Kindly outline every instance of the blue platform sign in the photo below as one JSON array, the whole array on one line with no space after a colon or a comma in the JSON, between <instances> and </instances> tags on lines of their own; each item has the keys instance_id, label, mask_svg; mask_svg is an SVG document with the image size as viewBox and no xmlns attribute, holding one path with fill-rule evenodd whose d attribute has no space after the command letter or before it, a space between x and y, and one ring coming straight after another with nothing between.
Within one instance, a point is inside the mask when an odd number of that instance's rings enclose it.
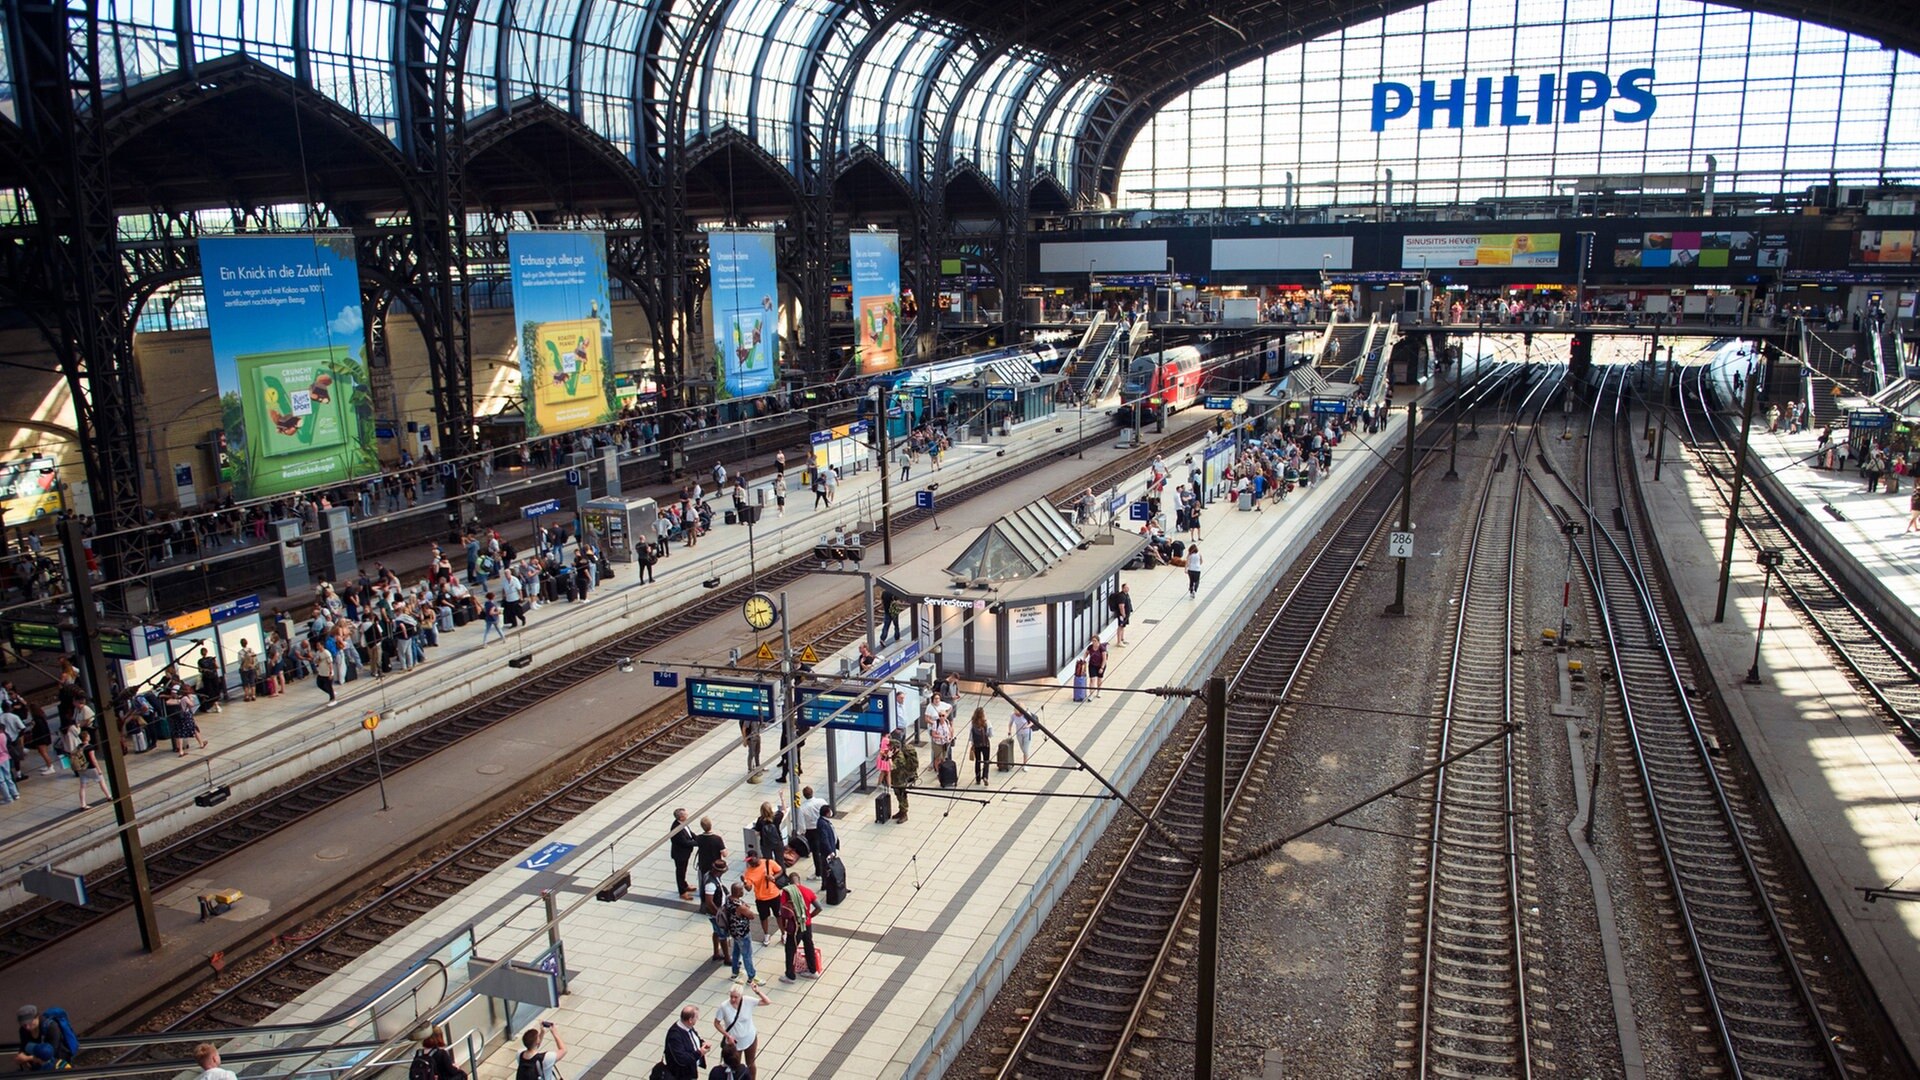
<instances>
[{"instance_id":1,"label":"blue platform sign","mask_svg":"<svg viewBox=\"0 0 1920 1080\"><path fill-rule=\"evenodd\" d=\"M838 692L799 688L795 692L799 711L798 723L802 730L824 724L830 729L866 731L883 735L892 729L890 693L883 689L868 696L861 702L859 692Z\"/></svg>"},{"instance_id":2,"label":"blue platform sign","mask_svg":"<svg viewBox=\"0 0 1920 1080\"><path fill-rule=\"evenodd\" d=\"M991 386L986 388L985 395L986 400L990 402L1001 402L1010 403L1015 401L1017 395L1014 387Z\"/></svg>"},{"instance_id":3,"label":"blue platform sign","mask_svg":"<svg viewBox=\"0 0 1920 1080\"><path fill-rule=\"evenodd\" d=\"M453 464L449 462L441 462L439 469L439 475L444 478L449 478L453 477L455 472Z\"/></svg>"},{"instance_id":4,"label":"blue platform sign","mask_svg":"<svg viewBox=\"0 0 1920 1080\"><path fill-rule=\"evenodd\" d=\"M576 468L569 468L566 472L565 477L566 481L570 486L578 488L582 485L582 473L580 469Z\"/></svg>"},{"instance_id":5,"label":"blue platform sign","mask_svg":"<svg viewBox=\"0 0 1920 1080\"><path fill-rule=\"evenodd\" d=\"M657 687L668 688L678 687L680 683L680 678L677 672L661 670L655 670L653 674L653 685Z\"/></svg>"},{"instance_id":6,"label":"blue platform sign","mask_svg":"<svg viewBox=\"0 0 1920 1080\"><path fill-rule=\"evenodd\" d=\"M934 492L926 490L920 490L915 492L915 504L917 508L930 510L934 509Z\"/></svg>"},{"instance_id":7,"label":"blue platform sign","mask_svg":"<svg viewBox=\"0 0 1920 1080\"><path fill-rule=\"evenodd\" d=\"M691 678L687 681L688 714L726 719L770 722L775 719L771 683Z\"/></svg>"},{"instance_id":8,"label":"blue platform sign","mask_svg":"<svg viewBox=\"0 0 1920 1080\"><path fill-rule=\"evenodd\" d=\"M1151 520L1151 504L1143 499L1130 504L1129 511L1129 521L1144 522Z\"/></svg>"},{"instance_id":9,"label":"blue platform sign","mask_svg":"<svg viewBox=\"0 0 1920 1080\"><path fill-rule=\"evenodd\" d=\"M551 499L526 505L522 510L523 518L530 519L559 511L561 505L559 499Z\"/></svg>"},{"instance_id":10,"label":"blue platform sign","mask_svg":"<svg viewBox=\"0 0 1920 1080\"><path fill-rule=\"evenodd\" d=\"M1312 399L1311 410L1315 415L1344 415L1347 411L1347 404L1346 399L1317 397Z\"/></svg>"},{"instance_id":11,"label":"blue platform sign","mask_svg":"<svg viewBox=\"0 0 1920 1080\"><path fill-rule=\"evenodd\" d=\"M568 853L575 849L576 845L558 842L550 842L533 854L517 864L519 868L530 870L541 870L550 869Z\"/></svg>"},{"instance_id":12,"label":"blue platform sign","mask_svg":"<svg viewBox=\"0 0 1920 1080\"><path fill-rule=\"evenodd\" d=\"M1203 405L1206 410L1215 411L1231 411L1234 399L1233 395L1206 395L1203 399Z\"/></svg>"}]
</instances>

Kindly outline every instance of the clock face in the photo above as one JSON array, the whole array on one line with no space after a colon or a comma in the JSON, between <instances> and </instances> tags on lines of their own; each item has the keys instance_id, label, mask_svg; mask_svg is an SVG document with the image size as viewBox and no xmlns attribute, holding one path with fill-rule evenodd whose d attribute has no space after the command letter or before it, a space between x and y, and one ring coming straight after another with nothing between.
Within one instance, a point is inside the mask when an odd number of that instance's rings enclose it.
<instances>
[{"instance_id":1,"label":"clock face","mask_svg":"<svg viewBox=\"0 0 1920 1080\"><path fill-rule=\"evenodd\" d=\"M756 630L766 630L774 624L778 616L778 610L772 598L763 593L756 593L751 595L744 601L742 610L743 616L750 627Z\"/></svg>"}]
</instances>

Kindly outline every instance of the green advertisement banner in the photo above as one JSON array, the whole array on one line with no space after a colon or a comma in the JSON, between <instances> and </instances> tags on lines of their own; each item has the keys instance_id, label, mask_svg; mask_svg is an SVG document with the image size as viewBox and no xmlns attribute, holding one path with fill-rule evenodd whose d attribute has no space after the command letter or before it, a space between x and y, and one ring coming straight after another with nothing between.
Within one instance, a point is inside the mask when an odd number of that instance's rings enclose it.
<instances>
[{"instance_id":1,"label":"green advertisement banner","mask_svg":"<svg viewBox=\"0 0 1920 1080\"><path fill-rule=\"evenodd\" d=\"M516 324L521 328L520 351L526 434L530 437L555 434L611 422L619 413L612 369L612 327L604 233L597 232L543 231L508 233L510 276Z\"/></svg>"},{"instance_id":2,"label":"green advertisement banner","mask_svg":"<svg viewBox=\"0 0 1920 1080\"><path fill-rule=\"evenodd\" d=\"M199 247L223 426L227 434L229 467L223 479L231 483L236 499L258 498L343 482L379 470L365 353L365 330L353 243L350 236L285 235L201 239Z\"/></svg>"}]
</instances>

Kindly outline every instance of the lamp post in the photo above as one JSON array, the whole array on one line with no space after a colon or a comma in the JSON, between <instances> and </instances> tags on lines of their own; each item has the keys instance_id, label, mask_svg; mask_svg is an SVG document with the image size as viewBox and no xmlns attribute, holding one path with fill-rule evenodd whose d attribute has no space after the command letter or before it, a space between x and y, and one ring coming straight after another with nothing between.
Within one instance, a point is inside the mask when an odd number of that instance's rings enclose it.
<instances>
[{"instance_id":1,"label":"lamp post","mask_svg":"<svg viewBox=\"0 0 1920 1080\"><path fill-rule=\"evenodd\" d=\"M1783 552L1776 548L1764 548L1759 553L1759 561L1763 568L1763 580L1762 601L1755 641L1753 661L1744 681L1749 685L1758 685L1762 683L1759 667L1770 589L1771 576L1784 560Z\"/></svg>"}]
</instances>

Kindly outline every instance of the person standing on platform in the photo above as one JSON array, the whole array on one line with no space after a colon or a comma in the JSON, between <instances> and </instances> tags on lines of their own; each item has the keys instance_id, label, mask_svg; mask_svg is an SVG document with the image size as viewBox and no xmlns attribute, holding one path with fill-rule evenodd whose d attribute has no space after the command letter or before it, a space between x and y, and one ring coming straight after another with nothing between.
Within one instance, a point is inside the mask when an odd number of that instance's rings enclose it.
<instances>
[{"instance_id":1,"label":"person standing on platform","mask_svg":"<svg viewBox=\"0 0 1920 1080\"><path fill-rule=\"evenodd\" d=\"M777 516L784 517L788 489L783 468L776 475L771 485L777 508Z\"/></svg>"},{"instance_id":2,"label":"person standing on platform","mask_svg":"<svg viewBox=\"0 0 1920 1080\"><path fill-rule=\"evenodd\" d=\"M1108 649L1103 639L1096 635L1087 647L1086 654L1091 693L1091 697L1095 699L1099 698L1103 685L1104 676L1108 658Z\"/></svg>"},{"instance_id":3,"label":"person standing on platform","mask_svg":"<svg viewBox=\"0 0 1920 1080\"><path fill-rule=\"evenodd\" d=\"M668 1029L665 1040L664 1062L670 1076L676 1080L699 1080L701 1070L706 1068L706 1054L712 1050L711 1045L700 1038L697 1028L699 1015L699 1007L690 1005L681 1010L679 1021Z\"/></svg>"},{"instance_id":4,"label":"person standing on platform","mask_svg":"<svg viewBox=\"0 0 1920 1080\"><path fill-rule=\"evenodd\" d=\"M1119 590L1108 597L1109 610L1118 624L1114 643L1114 647L1125 647L1124 635L1133 613L1133 603L1127 584L1122 584Z\"/></svg>"},{"instance_id":5,"label":"person standing on platform","mask_svg":"<svg viewBox=\"0 0 1920 1080\"><path fill-rule=\"evenodd\" d=\"M917 752L909 741L904 726L895 729L891 737L892 765L889 778L897 809L891 820L897 823L905 823L908 818L908 789L915 780L918 772Z\"/></svg>"},{"instance_id":6,"label":"person standing on platform","mask_svg":"<svg viewBox=\"0 0 1920 1080\"><path fill-rule=\"evenodd\" d=\"M791 983L796 979L795 959L798 951L803 948L808 969L801 975L810 979L818 979L820 965L812 931L813 919L821 909L814 893L794 877L782 891L779 919L785 938L786 969L781 981Z\"/></svg>"},{"instance_id":7,"label":"person standing on platform","mask_svg":"<svg viewBox=\"0 0 1920 1080\"><path fill-rule=\"evenodd\" d=\"M938 691L931 693L924 716L932 752L931 767L937 772L941 763L952 755L954 735L951 719L952 707L942 700Z\"/></svg>"},{"instance_id":8,"label":"person standing on platform","mask_svg":"<svg viewBox=\"0 0 1920 1080\"><path fill-rule=\"evenodd\" d=\"M751 889L755 912L761 923L762 944L769 945L773 943L781 888L775 880L780 872L778 860L765 859L751 852L746 858L747 865L742 878L745 887Z\"/></svg>"},{"instance_id":9,"label":"person standing on platform","mask_svg":"<svg viewBox=\"0 0 1920 1080\"><path fill-rule=\"evenodd\" d=\"M673 823L669 833L670 853L675 869L675 882L677 891L681 899L693 899L694 891L687 878L689 863L697 848L696 839L688 820L688 811L682 807L673 810Z\"/></svg>"},{"instance_id":10,"label":"person standing on platform","mask_svg":"<svg viewBox=\"0 0 1920 1080\"><path fill-rule=\"evenodd\" d=\"M334 665L332 651L326 647L312 651L312 661L316 687L328 697L328 707L338 704L333 682Z\"/></svg>"},{"instance_id":11,"label":"person standing on platform","mask_svg":"<svg viewBox=\"0 0 1920 1080\"><path fill-rule=\"evenodd\" d=\"M1203 567L1202 557L1197 544L1188 548L1186 555L1186 567L1189 580L1189 590L1190 598L1196 597Z\"/></svg>"},{"instance_id":12,"label":"person standing on platform","mask_svg":"<svg viewBox=\"0 0 1920 1080\"><path fill-rule=\"evenodd\" d=\"M700 878L700 897L702 910L709 920L714 962L727 964L732 962L731 940L728 922L731 909L731 892L723 880L727 864L723 858L702 871Z\"/></svg>"},{"instance_id":13,"label":"person standing on platform","mask_svg":"<svg viewBox=\"0 0 1920 1080\"><path fill-rule=\"evenodd\" d=\"M734 883L730 888L726 903L726 920L731 946L731 976L737 982L742 976L743 966L749 985L757 987L759 983L753 957L752 925L755 912L755 903L749 896L744 883ZM749 872L757 861L756 856L748 855Z\"/></svg>"},{"instance_id":14,"label":"person standing on platform","mask_svg":"<svg viewBox=\"0 0 1920 1080\"><path fill-rule=\"evenodd\" d=\"M889 636L894 640L900 640L902 636L900 619L905 607L904 601L898 595L889 591L884 595L883 606L885 621L879 640L883 648L889 641Z\"/></svg>"},{"instance_id":15,"label":"person standing on platform","mask_svg":"<svg viewBox=\"0 0 1920 1080\"><path fill-rule=\"evenodd\" d=\"M798 825L811 850L816 879L824 880L826 875L826 856L832 853L824 849L821 825L821 818L831 816L830 804L823 798L818 797L811 785L802 788L802 801L797 809Z\"/></svg>"},{"instance_id":16,"label":"person standing on platform","mask_svg":"<svg viewBox=\"0 0 1920 1080\"><path fill-rule=\"evenodd\" d=\"M524 626L526 620L522 604L524 595L519 566L509 568L502 581L502 603L504 622L507 627Z\"/></svg>"},{"instance_id":17,"label":"person standing on platform","mask_svg":"<svg viewBox=\"0 0 1920 1080\"><path fill-rule=\"evenodd\" d=\"M700 874L704 875L710 872L714 866L722 861L727 852L727 848L721 836L715 832L710 817L703 817L700 822L701 832L695 839L698 855L696 861L696 868Z\"/></svg>"},{"instance_id":18,"label":"person standing on platform","mask_svg":"<svg viewBox=\"0 0 1920 1080\"><path fill-rule=\"evenodd\" d=\"M549 1021L537 1027L527 1029L522 1036L523 1050L518 1054L515 1080L559 1080L554 1066L566 1055L566 1048L558 1029ZM539 1050L546 1032L552 1032L555 1046L553 1051Z\"/></svg>"},{"instance_id":19,"label":"person standing on platform","mask_svg":"<svg viewBox=\"0 0 1920 1080\"><path fill-rule=\"evenodd\" d=\"M984 706L977 706L970 719L968 735L976 786L983 786L988 783L991 767L992 733Z\"/></svg>"},{"instance_id":20,"label":"person standing on platform","mask_svg":"<svg viewBox=\"0 0 1920 1080\"><path fill-rule=\"evenodd\" d=\"M756 981L748 984L753 992L753 999L748 999L740 986L730 988L728 1001L717 1009L714 1018L714 1025L723 1037L722 1050L723 1059L729 1066L736 1066L743 1060L747 1076L757 1076L757 1056L760 1046L753 1020L755 1005L771 1005L771 999L763 992Z\"/></svg>"}]
</instances>

